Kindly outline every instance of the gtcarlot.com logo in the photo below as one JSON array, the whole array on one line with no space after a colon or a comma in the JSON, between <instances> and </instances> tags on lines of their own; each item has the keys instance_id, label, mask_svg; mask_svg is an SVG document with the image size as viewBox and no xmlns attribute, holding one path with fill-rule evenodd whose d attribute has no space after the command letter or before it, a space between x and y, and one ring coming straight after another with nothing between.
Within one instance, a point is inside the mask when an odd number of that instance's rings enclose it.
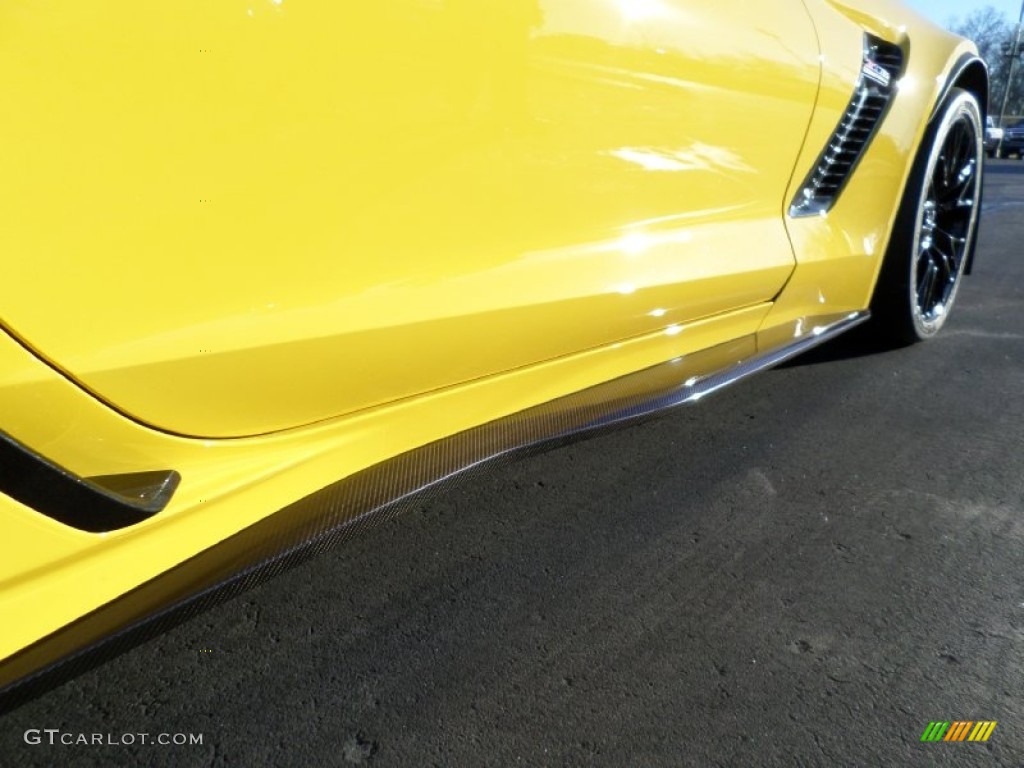
<instances>
[{"instance_id":1,"label":"gtcarlot.com logo","mask_svg":"<svg viewBox=\"0 0 1024 768\"><path fill-rule=\"evenodd\" d=\"M110 733L91 733L64 731L57 729L29 729L24 732L24 741L28 745L120 746L149 745L162 746L194 746L203 744L203 733L167 733L127 732L118 734Z\"/></svg>"}]
</instances>

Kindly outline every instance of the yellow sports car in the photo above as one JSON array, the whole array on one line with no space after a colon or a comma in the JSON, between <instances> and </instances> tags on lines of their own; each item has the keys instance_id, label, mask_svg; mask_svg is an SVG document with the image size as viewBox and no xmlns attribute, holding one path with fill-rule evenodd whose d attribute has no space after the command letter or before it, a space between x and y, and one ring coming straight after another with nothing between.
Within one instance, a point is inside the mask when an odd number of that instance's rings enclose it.
<instances>
[{"instance_id":1,"label":"yellow sports car","mask_svg":"<svg viewBox=\"0 0 1024 768\"><path fill-rule=\"evenodd\" d=\"M0 209L0 687L11 702L161 625L339 539L415 492L486 459L689 402L869 320L898 343L927 339L943 326L971 260L979 209L988 75L973 45L937 28L894 0L224 0L37 2L2 4Z\"/></svg>"}]
</instances>

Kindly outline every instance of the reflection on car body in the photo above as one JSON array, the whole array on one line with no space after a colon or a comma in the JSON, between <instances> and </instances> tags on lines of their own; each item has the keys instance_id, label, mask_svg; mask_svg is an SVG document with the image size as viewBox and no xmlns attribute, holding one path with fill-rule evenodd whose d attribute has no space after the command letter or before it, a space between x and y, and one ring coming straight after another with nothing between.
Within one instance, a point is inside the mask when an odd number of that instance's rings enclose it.
<instances>
[{"instance_id":1,"label":"reflection on car body","mask_svg":"<svg viewBox=\"0 0 1024 768\"><path fill-rule=\"evenodd\" d=\"M13 698L65 673L177 609L197 608L336 540L414 492L485 460L699 399L866 321L899 345L929 339L942 329L971 263L981 179L989 76L973 45L927 22L895 0L642 0L524 0L488 4L415 0L273 2L39 3L3 8L5 88L7 152L2 153L4 277L0 289L0 683Z\"/></svg>"}]
</instances>

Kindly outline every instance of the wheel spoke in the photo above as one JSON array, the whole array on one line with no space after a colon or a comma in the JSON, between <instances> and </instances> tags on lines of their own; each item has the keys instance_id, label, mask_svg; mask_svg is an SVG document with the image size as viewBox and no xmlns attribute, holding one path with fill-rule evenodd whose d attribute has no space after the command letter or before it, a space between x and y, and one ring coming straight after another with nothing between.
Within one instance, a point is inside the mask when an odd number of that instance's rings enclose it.
<instances>
[{"instance_id":1,"label":"wheel spoke","mask_svg":"<svg viewBox=\"0 0 1024 768\"><path fill-rule=\"evenodd\" d=\"M936 226L934 231L949 243L951 252L959 255L966 243L966 239L956 234L949 231L944 226Z\"/></svg>"},{"instance_id":2,"label":"wheel spoke","mask_svg":"<svg viewBox=\"0 0 1024 768\"><path fill-rule=\"evenodd\" d=\"M975 184L975 177L977 170L976 160L971 158L961 172L961 183L956 199L959 206L966 206L973 207L974 203L973 196L967 199L966 195L973 191Z\"/></svg>"},{"instance_id":3,"label":"wheel spoke","mask_svg":"<svg viewBox=\"0 0 1024 768\"><path fill-rule=\"evenodd\" d=\"M945 208L953 208L966 203L973 204L973 200L964 197L973 189L976 164L973 158L948 169L942 172L942 181L936 185L936 197L939 203ZM945 181L948 174L949 182Z\"/></svg>"},{"instance_id":4,"label":"wheel spoke","mask_svg":"<svg viewBox=\"0 0 1024 768\"><path fill-rule=\"evenodd\" d=\"M958 238L941 228L934 229L932 249L935 264L941 269L943 279L949 282L954 280L958 272L964 242L963 238Z\"/></svg>"},{"instance_id":5,"label":"wheel spoke","mask_svg":"<svg viewBox=\"0 0 1024 768\"><path fill-rule=\"evenodd\" d=\"M935 264L933 259L929 257L926 260L924 271L919 280L917 291L918 302L919 306L922 310L926 308L933 308L934 304L933 299L938 280L939 269Z\"/></svg>"},{"instance_id":6,"label":"wheel spoke","mask_svg":"<svg viewBox=\"0 0 1024 768\"><path fill-rule=\"evenodd\" d=\"M960 168L956 173L952 184L946 191L946 199L944 202L950 203L950 207L955 207L964 203L966 194L973 189L975 168L973 159Z\"/></svg>"}]
</instances>

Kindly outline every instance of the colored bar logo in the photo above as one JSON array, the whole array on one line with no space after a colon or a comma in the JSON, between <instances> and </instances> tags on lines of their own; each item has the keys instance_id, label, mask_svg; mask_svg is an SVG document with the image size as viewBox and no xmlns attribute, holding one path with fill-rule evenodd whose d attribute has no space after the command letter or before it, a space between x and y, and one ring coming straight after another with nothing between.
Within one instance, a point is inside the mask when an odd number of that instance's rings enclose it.
<instances>
[{"instance_id":1,"label":"colored bar logo","mask_svg":"<svg viewBox=\"0 0 1024 768\"><path fill-rule=\"evenodd\" d=\"M932 721L926 728L920 740L924 742L952 741L959 742L967 741L976 742L984 742L988 740L997 725L997 721Z\"/></svg>"}]
</instances>

